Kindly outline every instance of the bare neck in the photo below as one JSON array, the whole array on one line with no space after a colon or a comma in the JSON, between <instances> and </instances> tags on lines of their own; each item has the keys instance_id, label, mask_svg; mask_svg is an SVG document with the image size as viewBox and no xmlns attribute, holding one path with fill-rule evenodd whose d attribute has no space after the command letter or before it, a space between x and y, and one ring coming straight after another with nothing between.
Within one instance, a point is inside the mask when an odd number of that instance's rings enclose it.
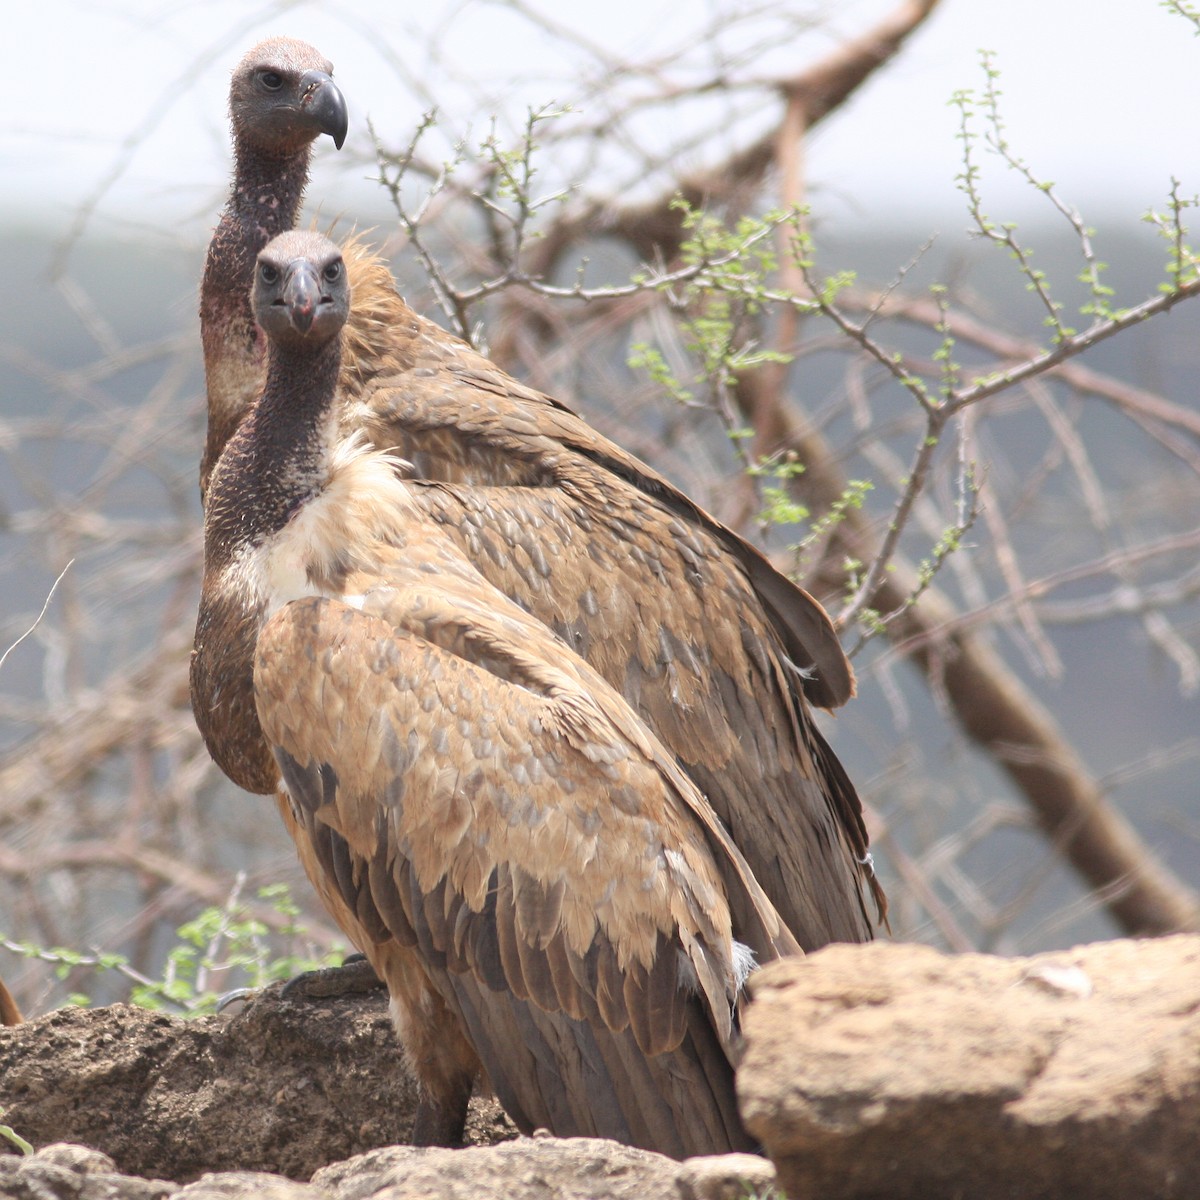
<instances>
[{"instance_id":1,"label":"bare neck","mask_svg":"<svg viewBox=\"0 0 1200 1200\"><path fill-rule=\"evenodd\" d=\"M257 545L284 527L298 509L320 492L328 476L336 389L341 360L341 337L334 337L323 345L290 350L282 355L273 346L268 361L266 381L262 395L230 438L213 475L206 508L205 544L206 568L229 560L243 547Z\"/></svg>"},{"instance_id":2,"label":"bare neck","mask_svg":"<svg viewBox=\"0 0 1200 1200\"><path fill-rule=\"evenodd\" d=\"M257 330L252 313L250 297L257 254L273 237L295 226L308 176L311 145L284 157L271 157L240 141L235 144L235 171L231 192L209 246L201 285L200 316L206 379L208 428L201 468L201 493L205 497L209 477L224 447L262 385L265 342Z\"/></svg>"}]
</instances>

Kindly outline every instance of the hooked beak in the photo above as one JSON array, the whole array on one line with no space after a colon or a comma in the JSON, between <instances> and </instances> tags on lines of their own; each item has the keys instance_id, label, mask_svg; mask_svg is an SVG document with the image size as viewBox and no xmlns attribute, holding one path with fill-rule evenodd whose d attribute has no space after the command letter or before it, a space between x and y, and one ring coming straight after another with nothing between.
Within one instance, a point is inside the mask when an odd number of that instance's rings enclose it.
<instances>
[{"instance_id":1,"label":"hooked beak","mask_svg":"<svg viewBox=\"0 0 1200 1200\"><path fill-rule=\"evenodd\" d=\"M287 309L293 326L302 334L307 334L312 326L321 297L321 287L318 273L309 262L302 262L291 265L282 293L281 302Z\"/></svg>"},{"instance_id":2,"label":"hooked beak","mask_svg":"<svg viewBox=\"0 0 1200 1200\"><path fill-rule=\"evenodd\" d=\"M329 75L319 70L310 70L301 77L301 110L306 113L320 131L329 135L340 150L346 138L348 129L348 112L344 97Z\"/></svg>"}]
</instances>

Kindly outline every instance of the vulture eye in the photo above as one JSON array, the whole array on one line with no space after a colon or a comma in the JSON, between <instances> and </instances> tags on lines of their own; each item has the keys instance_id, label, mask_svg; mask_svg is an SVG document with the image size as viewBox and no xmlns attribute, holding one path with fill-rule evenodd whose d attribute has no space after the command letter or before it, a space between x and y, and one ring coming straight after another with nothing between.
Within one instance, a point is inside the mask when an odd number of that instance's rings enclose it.
<instances>
[{"instance_id":1,"label":"vulture eye","mask_svg":"<svg viewBox=\"0 0 1200 1200\"><path fill-rule=\"evenodd\" d=\"M270 91L278 91L283 85L283 78L281 74L272 70L264 70L259 73L259 78L263 86Z\"/></svg>"},{"instance_id":2,"label":"vulture eye","mask_svg":"<svg viewBox=\"0 0 1200 1200\"><path fill-rule=\"evenodd\" d=\"M280 275L279 269L269 263L261 263L259 269L259 275L262 282L268 286L273 285L278 282Z\"/></svg>"},{"instance_id":3,"label":"vulture eye","mask_svg":"<svg viewBox=\"0 0 1200 1200\"><path fill-rule=\"evenodd\" d=\"M323 270L323 276L327 282L335 282L341 276L342 270L342 262L340 260L329 263Z\"/></svg>"}]
</instances>

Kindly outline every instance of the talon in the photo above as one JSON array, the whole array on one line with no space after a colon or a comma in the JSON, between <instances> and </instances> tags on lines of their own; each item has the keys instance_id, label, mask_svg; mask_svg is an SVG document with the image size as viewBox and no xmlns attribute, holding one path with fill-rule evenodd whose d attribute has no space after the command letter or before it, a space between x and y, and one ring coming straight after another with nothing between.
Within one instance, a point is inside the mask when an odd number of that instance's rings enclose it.
<instances>
[{"instance_id":1,"label":"talon","mask_svg":"<svg viewBox=\"0 0 1200 1200\"><path fill-rule=\"evenodd\" d=\"M362 994L385 987L365 956L360 953L348 955L341 966L327 967L301 973L291 978L284 986L281 994L284 999L293 1000L300 998L315 999Z\"/></svg>"},{"instance_id":2,"label":"talon","mask_svg":"<svg viewBox=\"0 0 1200 1200\"><path fill-rule=\"evenodd\" d=\"M221 995L216 1001L216 1012L221 1015L228 1006L240 1003L245 1004L261 989L244 987L231 990Z\"/></svg>"}]
</instances>

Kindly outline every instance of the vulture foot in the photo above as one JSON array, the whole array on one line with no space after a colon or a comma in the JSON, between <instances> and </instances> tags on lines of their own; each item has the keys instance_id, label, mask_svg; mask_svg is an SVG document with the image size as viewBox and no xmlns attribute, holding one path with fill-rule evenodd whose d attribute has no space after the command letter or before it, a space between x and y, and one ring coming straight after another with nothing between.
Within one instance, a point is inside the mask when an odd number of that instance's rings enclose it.
<instances>
[{"instance_id":1,"label":"vulture foot","mask_svg":"<svg viewBox=\"0 0 1200 1200\"><path fill-rule=\"evenodd\" d=\"M328 967L300 973L292 978L284 985L282 996L287 1000L306 999L318 999L363 994L385 986L365 956L360 953L349 954L340 966Z\"/></svg>"},{"instance_id":2,"label":"vulture foot","mask_svg":"<svg viewBox=\"0 0 1200 1200\"><path fill-rule=\"evenodd\" d=\"M419 1147L423 1146L457 1148L462 1146L470 1099L473 1088L473 1078L467 1077L459 1081L451 1094L436 1101L424 1096L418 1104L411 1136L411 1145Z\"/></svg>"}]
</instances>

